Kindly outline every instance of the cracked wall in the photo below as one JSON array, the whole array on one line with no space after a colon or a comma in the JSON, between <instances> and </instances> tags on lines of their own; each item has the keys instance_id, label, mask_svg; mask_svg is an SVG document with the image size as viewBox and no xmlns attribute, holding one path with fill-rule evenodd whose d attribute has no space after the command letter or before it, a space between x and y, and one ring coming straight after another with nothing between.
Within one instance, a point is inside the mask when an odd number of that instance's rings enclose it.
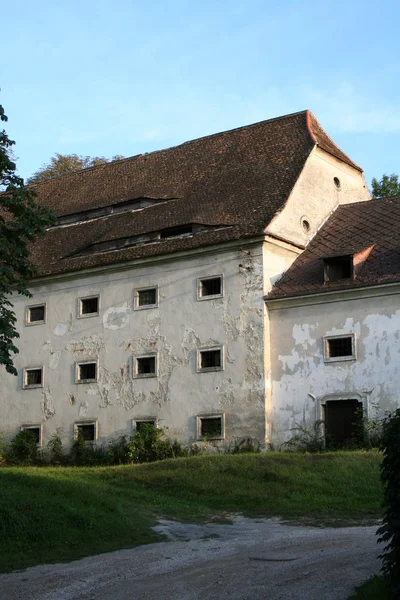
<instances>
[{"instance_id":1,"label":"cracked wall","mask_svg":"<svg viewBox=\"0 0 400 600\"><path fill-rule=\"evenodd\" d=\"M326 296L325 303L279 309L277 303L270 313L271 335L271 371L273 404L269 407L268 415L271 422L271 441L277 448L291 437L290 429L300 424L310 428L315 421L321 417L321 404L328 398L356 398L363 402L366 415L373 418L399 406L398 386L400 371L400 347L399 343L400 325L399 294L363 298L360 293L360 298L347 300L344 294L340 302L329 302ZM324 362L323 336L346 334L354 333L356 341L356 360Z\"/></svg>"},{"instance_id":2,"label":"cracked wall","mask_svg":"<svg viewBox=\"0 0 400 600\"><path fill-rule=\"evenodd\" d=\"M5 375L0 400L5 428L10 435L17 433L21 424L42 424L44 444L57 428L63 428L63 441L67 446L72 442L74 421L97 419L100 442L132 431L132 419L154 416L168 433L184 442L196 440L196 416L200 414L225 413L226 441L247 436L257 437L263 443L265 439L264 309L263 256L262 245L258 243L213 254L209 252L180 260L174 260L89 275L32 286L33 299L15 297L15 305L21 336L16 363L19 373L18 379ZM199 349L223 344L225 357L224 371L197 373L197 353ZM197 278L220 274L224 276L224 298L197 301ZM159 376L141 379L132 377L134 357L157 352ZM135 289L153 286L159 287L159 307L135 311ZM97 381L83 384L75 383L75 362L97 359L99 364ZM44 366L44 388L22 390L22 368ZM26 305L47 302L46 324L27 327L23 325ZM100 315L82 318L78 314L78 298L100 294Z\"/></svg>"}]
</instances>

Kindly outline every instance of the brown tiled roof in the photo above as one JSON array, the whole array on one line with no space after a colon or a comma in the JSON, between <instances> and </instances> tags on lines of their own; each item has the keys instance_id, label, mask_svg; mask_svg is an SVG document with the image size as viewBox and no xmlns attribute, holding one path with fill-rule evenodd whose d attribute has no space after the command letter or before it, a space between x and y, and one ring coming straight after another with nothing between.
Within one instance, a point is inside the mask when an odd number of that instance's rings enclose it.
<instances>
[{"instance_id":1,"label":"brown tiled roof","mask_svg":"<svg viewBox=\"0 0 400 600\"><path fill-rule=\"evenodd\" d=\"M49 180L36 186L41 202L52 208L59 217L112 205L140 198L165 199L166 201L139 211L110 216L62 228L53 229L32 247L32 256L42 275L68 271L194 248L260 234L276 213L282 209L310 153L316 144L333 155L357 168L333 143L308 110L202 138L168 149L113 162ZM166 228L191 223L198 223L213 227L192 236L133 246L121 250L78 257L73 256L86 247L106 241L141 235Z\"/></svg>"},{"instance_id":2,"label":"brown tiled roof","mask_svg":"<svg viewBox=\"0 0 400 600\"><path fill-rule=\"evenodd\" d=\"M316 235L305 250L276 284L267 298L271 299L298 296L351 288L355 288L400 281L400 196L339 206ZM354 279L344 280L324 284L324 258L340 256L354 255L355 271Z\"/></svg>"}]
</instances>

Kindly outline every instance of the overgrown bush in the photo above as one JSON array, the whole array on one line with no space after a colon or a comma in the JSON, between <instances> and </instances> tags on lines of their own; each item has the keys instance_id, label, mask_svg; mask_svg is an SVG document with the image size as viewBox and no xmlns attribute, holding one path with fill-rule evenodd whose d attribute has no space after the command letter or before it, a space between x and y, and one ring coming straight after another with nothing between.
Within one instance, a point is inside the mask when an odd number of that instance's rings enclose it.
<instances>
[{"instance_id":1,"label":"overgrown bush","mask_svg":"<svg viewBox=\"0 0 400 600\"><path fill-rule=\"evenodd\" d=\"M250 437L245 437L240 439L233 442L227 448L227 453L232 454L255 453L259 453L261 450L260 443L257 439Z\"/></svg>"},{"instance_id":2,"label":"overgrown bush","mask_svg":"<svg viewBox=\"0 0 400 600\"><path fill-rule=\"evenodd\" d=\"M82 431L78 430L77 437L72 446L69 454L66 458L66 462L74 466L98 466L111 464L108 458L107 450L107 446L98 446L94 443L89 441L85 441Z\"/></svg>"},{"instance_id":3,"label":"overgrown bush","mask_svg":"<svg viewBox=\"0 0 400 600\"><path fill-rule=\"evenodd\" d=\"M34 432L28 429L26 429L19 432L6 447L5 454L6 462L11 465L21 465L25 466L34 465L42 464L42 456L40 450L38 449L37 438Z\"/></svg>"},{"instance_id":4,"label":"overgrown bush","mask_svg":"<svg viewBox=\"0 0 400 600\"><path fill-rule=\"evenodd\" d=\"M62 442L61 438L62 428L58 428L51 436L47 444L48 459L51 464L63 464L65 461L65 457L64 455Z\"/></svg>"},{"instance_id":5,"label":"overgrown bush","mask_svg":"<svg viewBox=\"0 0 400 600\"><path fill-rule=\"evenodd\" d=\"M294 434L284 445L286 449L292 451L307 452L314 453L323 451L325 446L325 441L323 429L323 421L317 420L310 428L297 424L291 430Z\"/></svg>"},{"instance_id":6,"label":"overgrown bush","mask_svg":"<svg viewBox=\"0 0 400 600\"><path fill-rule=\"evenodd\" d=\"M400 598L400 409L398 409L386 419L383 425L381 449L385 453L381 466L381 479L384 489L384 501L385 509L382 526L378 530L379 542L387 542L384 551L381 556L383 563L382 571L389 581L393 600Z\"/></svg>"},{"instance_id":7,"label":"overgrown bush","mask_svg":"<svg viewBox=\"0 0 400 600\"><path fill-rule=\"evenodd\" d=\"M163 460L169 458L175 458L188 455L188 451L182 447L180 443L176 440L172 442L169 438L166 437L163 430L157 428L150 424L144 424L131 438L129 444L129 453L130 462L139 463L151 462L159 460Z\"/></svg>"}]
</instances>

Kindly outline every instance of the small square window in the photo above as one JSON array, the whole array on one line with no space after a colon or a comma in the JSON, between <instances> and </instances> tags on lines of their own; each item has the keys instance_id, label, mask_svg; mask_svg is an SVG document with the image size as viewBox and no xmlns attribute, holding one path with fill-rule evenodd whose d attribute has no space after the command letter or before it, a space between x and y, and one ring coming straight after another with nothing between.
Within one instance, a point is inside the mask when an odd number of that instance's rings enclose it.
<instances>
[{"instance_id":1,"label":"small square window","mask_svg":"<svg viewBox=\"0 0 400 600\"><path fill-rule=\"evenodd\" d=\"M97 361L86 361L84 362L76 363L76 367L75 382L78 383L88 383L97 381L97 376L98 366Z\"/></svg>"},{"instance_id":2,"label":"small square window","mask_svg":"<svg viewBox=\"0 0 400 600\"><path fill-rule=\"evenodd\" d=\"M26 312L26 325L32 325L41 324L45 323L46 319L46 304L41 304L39 305L31 306L27 307Z\"/></svg>"},{"instance_id":3,"label":"small square window","mask_svg":"<svg viewBox=\"0 0 400 600\"><path fill-rule=\"evenodd\" d=\"M325 258L324 261L324 279L325 283L334 282L340 281L344 279L353 279L353 256L337 256L339 257Z\"/></svg>"},{"instance_id":4,"label":"small square window","mask_svg":"<svg viewBox=\"0 0 400 600\"><path fill-rule=\"evenodd\" d=\"M97 294L96 296L92 296L79 299L79 317L95 316L99 314L99 297Z\"/></svg>"},{"instance_id":5,"label":"small square window","mask_svg":"<svg viewBox=\"0 0 400 600\"><path fill-rule=\"evenodd\" d=\"M39 388L43 387L43 367L36 367L34 368L25 368L23 374L23 389L32 388Z\"/></svg>"},{"instance_id":6,"label":"small square window","mask_svg":"<svg viewBox=\"0 0 400 600\"><path fill-rule=\"evenodd\" d=\"M223 350L221 346L216 348L209 348L202 350L198 350L198 367L197 369L199 372L223 370Z\"/></svg>"},{"instance_id":7,"label":"small square window","mask_svg":"<svg viewBox=\"0 0 400 600\"><path fill-rule=\"evenodd\" d=\"M132 420L132 429L134 432L138 432L144 429L143 428L143 427L148 426L152 426L156 428L158 423L157 417L145 417L141 418L136 418Z\"/></svg>"},{"instance_id":8,"label":"small square window","mask_svg":"<svg viewBox=\"0 0 400 600\"><path fill-rule=\"evenodd\" d=\"M98 436L97 426L97 422L78 422L74 424L74 438L77 439L80 435L85 442L91 442L96 440Z\"/></svg>"},{"instance_id":9,"label":"small square window","mask_svg":"<svg viewBox=\"0 0 400 600\"><path fill-rule=\"evenodd\" d=\"M21 431L29 431L32 435L37 445L39 446L43 445L42 444L41 425L25 425L21 426Z\"/></svg>"},{"instance_id":10,"label":"small square window","mask_svg":"<svg viewBox=\"0 0 400 600\"><path fill-rule=\"evenodd\" d=\"M346 360L353 360L356 358L355 351L355 337L353 333L349 335L334 336L324 337L324 356L325 362L330 362Z\"/></svg>"},{"instance_id":11,"label":"small square window","mask_svg":"<svg viewBox=\"0 0 400 600\"><path fill-rule=\"evenodd\" d=\"M198 300L218 298L223 296L223 278L221 274L217 276L207 277L198 279L197 292L197 296Z\"/></svg>"},{"instance_id":12,"label":"small square window","mask_svg":"<svg viewBox=\"0 0 400 600\"><path fill-rule=\"evenodd\" d=\"M225 430L224 415L222 414L217 414L215 415L206 415L197 417L197 438L200 440L224 439L225 433L224 428Z\"/></svg>"},{"instance_id":13,"label":"small square window","mask_svg":"<svg viewBox=\"0 0 400 600\"><path fill-rule=\"evenodd\" d=\"M154 308L158 306L158 290L157 285L153 287L144 288L136 290L135 297L135 309L139 309Z\"/></svg>"},{"instance_id":14,"label":"small square window","mask_svg":"<svg viewBox=\"0 0 400 600\"><path fill-rule=\"evenodd\" d=\"M137 357L135 357L134 362L134 377L136 378L157 377L157 355L153 354Z\"/></svg>"}]
</instances>

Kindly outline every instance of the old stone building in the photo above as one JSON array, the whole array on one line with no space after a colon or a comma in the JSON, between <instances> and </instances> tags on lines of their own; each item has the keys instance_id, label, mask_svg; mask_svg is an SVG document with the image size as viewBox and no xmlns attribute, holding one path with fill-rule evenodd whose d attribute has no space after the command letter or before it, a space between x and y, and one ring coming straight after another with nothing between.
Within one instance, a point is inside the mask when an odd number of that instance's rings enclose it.
<instances>
[{"instance_id":1,"label":"old stone building","mask_svg":"<svg viewBox=\"0 0 400 600\"><path fill-rule=\"evenodd\" d=\"M332 398L356 400L366 406L365 390L376 384L371 401L379 395L377 379L369 380L358 357L369 355L374 334L370 326L386 326L392 318L391 307L379 317L366 322L365 290L374 277L359 287L358 270L374 256L377 242L360 240L352 246L349 225L364 217L364 206L373 206L361 169L334 144L309 110L199 139L165 150L129 158L54 179L36 186L41 201L57 212L57 223L31 250L41 276L30 285L34 298L13 297L21 338L16 363L18 378L1 372L0 403L3 433L11 437L22 428L32 427L43 445L57 428L62 428L64 444L69 445L80 429L87 439L101 442L134 431L144 422L153 422L184 442L213 438L221 443L246 436L256 437L264 444L280 445L290 434L289 429L297 419L314 420ZM338 255L354 256L352 285L328 288L323 281L302 280L304 271L310 276L316 257ZM358 384L350 385L350 360L344 364L323 359L322 341L329 346L329 336L352 336L351 357ZM338 317L332 297L348 301L355 294L358 313L342 311ZM340 223L349 236L336 247L334 232ZM363 346L356 336L368 330L372 339ZM380 305L390 302L382 291ZM315 272L324 272L321 259ZM298 285L291 299L292 281ZM392 340L386 327L390 354ZM385 354L382 365L393 356Z\"/></svg>"}]
</instances>

